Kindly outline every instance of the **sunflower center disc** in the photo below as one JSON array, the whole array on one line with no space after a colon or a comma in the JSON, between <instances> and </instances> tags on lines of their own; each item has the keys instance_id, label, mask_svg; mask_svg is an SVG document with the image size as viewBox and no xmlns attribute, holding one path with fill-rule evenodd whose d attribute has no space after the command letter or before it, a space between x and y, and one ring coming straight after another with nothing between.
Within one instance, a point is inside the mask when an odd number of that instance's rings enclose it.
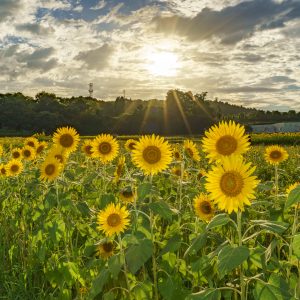
<instances>
[{"instance_id":1,"label":"sunflower center disc","mask_svg":"<svg viewBox=\"0 0 300 300\"><path fill-rule=\"evenodd\" d=\"M108 253L112 251L113 249L113 243L109 242L107 243L103 243L102 246L105 252L109 252Z\"/></svg>"},{"instance_id":2,"label":"sunflower center disc","mask_svg":"<svg viewBox=\"0 0 300 300\"><path fill-rule=\"evenodd\" d=\"M27 150L26 149L23 153L24 156L26 157L30 157L31 155L31 151Z\"/></svg>"},{"instance_id":3,"label":"sunflower center disc","mask_svg":"<svg viewBox=\"0 0 300 300\"><path fill-rule=\"evenodd\" d=\"M20 153L18 152L13 152L12 156L14 157L12 158L16 158L15 159L20 157Z\"/></svg>"},{"instance_id":4,"label":"sunflower center disc","mask_svg":"<svg viewBox=\"0 0 300 300\"><path fill-rule=\"evenodd\" d=\"M45 147L41 145L41 146L38 147L36 151L38 153L42 152L44 148Z\"/></svg>"},{"instance_id":5,"label":"sunflower center disc","mask_svg":"<svg viewBox=\"0 0 300 300\"><path fill-rule=\"evenodd\" d=\"M35 146L33 142L31 141L30 140L27 144L32 147L34 147Z\"/></svg>"},{"instance_id":6,"label":"sunflower center disc","mask_svg":"<svg viewBox=\"0 0 300 300\"><path fill-rule=\"evenodd\" d=\"M213 211L212 210L210 203L207 201L202 201L204 202L200 203L200 207L201 211L205 214L209 214Z\"/></svg>"},{"instance_id":7,"label":"sunflower center disc","mask_svg":"<svg viewBox=\"0 0 300 300\"><path fill-rule=\"evenodd\" d=\"M237 148L238 144L237 145L237 140L233 137L229 135L224 135L217 141L216 146L217 151L221 154L227 156L233 153Z\"/></svg>"},{"instance_id":8,"label":"sunflower center disc","mask_svg":"<svg viewBox=\"0 0 300 300\"><path fill-rule=\"evenodd\" d=\"M102 142L99 146L99 151L100 153L105 155L106 154L110 153L112 149L111 144L107 142Z\"/></svg>"},{"instance_id":9,"label":"sunflower center disc","mask_svg":"<svg viewBox=\"0 0 300 300\"><path fill-rule=\"evenodd\" d=\"M45 173L49 176L53 175L55 171L55 167L54 164L48 164L45 169Z\"/></svg>"},{"instance_id":10,"label":"sunflower center disc","mask_svg":"<svg viewBox=\"0 0 300 300\"><path fill-rule=\"evenodd\" d=\"M121 219L119 215L120 214L112 213L114 214L110 214L107 219L107 222L109 226L113 227L117 226L121 223Z\"/></svg>"},{"instance_id":11,"label":"sunflower center disc","mask_svg":"<svg viewBox=\"0 0 300 300\"><path fill-rule=\"evenodd\" d=\"M281 156L282 155L280 151L276 150L275 150L270 153L270 157L273 159L279 159Z\"/></svg>"},{"instance_id":12,"label":"sunflower center disc","mask_svg":"<svg viewBox=\"0 0 300 300\"><path fill-rule=\"evenodd\" d=\"M86 153L90 155L92 154L92 150L91 152L92 146L88 145L85 147L85 149Z\"/></svg>"},{"instance_id":13,"label":"sunflower center disc","mask_svg":"<svg viewBox=\"0 0 300 300\"><path fill-rule=\"evenodd\" d=\"M244 185L242 176L238 173L233 171L229 172L227 172L222 175L220 183L220 187L223 192L226 196L233 197L234 197L240 194Z\"/></svg>"},{"instance_id":14,"label":"sunflower center disc","mask_svg":"<svg viewBox=\"0 0 300 300\"><path fill-rule=\"evenodd\" d=\"M197 175L198 180L200 180L203 176L203 175L200 171Z\"/></svg>"},{"instance_id":15,"label":"sunflower center disc","mask_svg":"<svg viewBox=\"0 0 300 300\"><path fill-rule=\"evenodd\" d=\"M1 168L1 174L5 175L6 173L6 172L5 168Z\"/></svg>"},{"instance_id":16,"label":"sunflower center disc","mask_svg":"<svg viewBox=\"0 0 300 300\"><path fill-rule=\"evenodd\" d=\"M191 148L186 148L186 150L187 154L191 157L193 157L193 152Z\"/></svg>"},{"instance_id":17,"label":"sunflower center disc","mask_svg":"<svg viewBox=\"0 0 300 300\"><path fill-rule=\"evenodd\" d=\"M11 167L11 171L14 173L18 172L19 168L19 166L17 165L12 165Z\"/></svg>"},{"instance_id":18,"label":"sunflower center disc","mask_svg":"<svg viewBox=\"0 0 300 300\"><path fill-rule=\"evenodd\" d=\"M176 153L175 151L174 156L177 160L180 158L180 154L177 152Z\"/></svg>"},{"instance_id":19,"label":"sunflower center disc","mask_svg":"<svg viewBox=\"0 0 300 300\"><path fill-rule=\"evenodd\" d=\"M149 146L145 148L143 152L143 157L146 162L150 164L154 164L160 161L161 157L161 152L159 148L155 146Z\"/></svg>"},{"instance_id":20,"label":"sunflower center disc","mask_svg":"<svg viewBox=\"0 0 300 300\"><path fill-rule=\"evenodd\" d=\"M68 148L72 146L74 141L72 136L69 134L63 134L60 138L60 145L66 148Z\"/></svg>"},{"instance_id":21,"label":"sunflower center disc","mask_svg":"<svg viewBox=\"0 0 300 300\"><path fill-rule=\"evenodd\" d=\"M131 143L128 145L129 149L133 150L135 146L135 143Z\"/></svg>"},{"instance_id":22,"label":"sunflower center disc","mask_svg":"<svg viewBox=\"0 0 300 300\"><path fill-rule=\"evenodd\" d=\"M175 175L180 176L181 176L181 170L180 169L176 169L175 171Z\"/></svg>"},{"instance_id":23,"label":"sunflower center disc","mask_svg":"<svg viewBox=\"0 0 300 300\"><path fill-rule=\"evenodd\" d=\"M124 190L123 192L122 190L122 195L126 198L131 198L133 196L133 192L129 190Z\"/></svg>"}]
</instances>

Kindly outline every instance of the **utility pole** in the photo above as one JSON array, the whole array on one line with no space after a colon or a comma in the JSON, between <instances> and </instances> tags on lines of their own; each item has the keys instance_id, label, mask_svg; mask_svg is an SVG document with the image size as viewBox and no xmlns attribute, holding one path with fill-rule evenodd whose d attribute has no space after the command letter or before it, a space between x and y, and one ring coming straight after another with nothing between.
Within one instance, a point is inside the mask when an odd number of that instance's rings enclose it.
<instances>
[{"instance_id":1,"label":"utility pole","mask_svg":"<svg viewBox=\"0 0 300 300\"><path fill-rule=\"evenodd\" d=\"M93 83L89 83L89 91L88 89L89 93L89 96L92 97L93 97Z\"/></svg>"}]
</instances>

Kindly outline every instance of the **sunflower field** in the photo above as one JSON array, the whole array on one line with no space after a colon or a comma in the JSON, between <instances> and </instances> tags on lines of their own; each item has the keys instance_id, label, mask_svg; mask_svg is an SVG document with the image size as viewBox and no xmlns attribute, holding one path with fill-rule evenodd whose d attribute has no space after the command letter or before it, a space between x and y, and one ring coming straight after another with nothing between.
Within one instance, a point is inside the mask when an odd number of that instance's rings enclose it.
<instances>
[{"instance_id":1,"label":"sunflower field","mask_svg":"<svg viewBox=\"0 0 300 300\"><path fill-rule=\"evenodd\" d=\"M81 139L75 128L67 127L59 128L48 141L38 136L26 138L0 139L0 268L0 299L119 299L140 300L144 299L189 300L196 299L215 300L228 299L239 300L271 300L300 299L300 235L299 231L300 185L300 146L269 145L265 146L261 144L252 146L243 126L230 121L216 124L206 131L202 139L184 139L180 142L173 142L155 135L142 136L124 141L108 134L101 134L89 139Z\"/></svg>"}]
</instances>

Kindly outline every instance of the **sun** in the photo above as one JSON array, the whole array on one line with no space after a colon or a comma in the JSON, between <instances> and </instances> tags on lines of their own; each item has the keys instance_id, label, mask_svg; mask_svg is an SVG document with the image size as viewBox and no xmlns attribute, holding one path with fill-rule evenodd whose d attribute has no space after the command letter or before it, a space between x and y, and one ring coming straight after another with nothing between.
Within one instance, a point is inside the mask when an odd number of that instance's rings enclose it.
<instances>
[{"instance_id":1,"label":"sun","mask_svg":"<svg viewBox=\"0 0 300 300\"><path fill-rule=\"evenodd\" d=\"M158 51L151 51L147 53L146 57L147 61L146 66L147 70L153 75L158 76L169 77L176 76L178 68L179 68L179 62L178 57L174 52L166 51L162 51L156 50Z\"/></svg>"}]
</instances>

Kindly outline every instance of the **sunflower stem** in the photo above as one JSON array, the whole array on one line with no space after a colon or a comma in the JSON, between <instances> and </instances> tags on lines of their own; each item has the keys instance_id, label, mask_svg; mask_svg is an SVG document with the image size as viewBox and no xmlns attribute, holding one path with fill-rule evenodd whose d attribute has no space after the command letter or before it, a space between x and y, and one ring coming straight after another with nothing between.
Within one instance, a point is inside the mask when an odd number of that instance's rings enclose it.
<instances>
[{"instance_id":1,"label":"sunflower stem","mask_svg":"<svg viewBox=\"0 0 300 300\"><path fill-rule=\"evenodd\" d=\"M298 214L298 204L296 204L294 214L294 219L292 227L291 236L291 240L289 246L289 260L291 260L293 249L292 251L292 246L295 234L297 230ZM290 274L291 268L288 268L287 273L287 278L290 278ZM300 272L299 274L299 289L300 287Z\"/></svg>"},{"instance_id":2,"label":"sunflower stem","mask_svg":"<svg viewBox=\"0 0 300 300\"><path fill-rule=\"evenodd\" d=\"M239 211L237 213L237 220L238 236L239 246L242 246L242 213L243 212ZM241 300L245 300L245 284L244 280L243 267L241 263L240 270L240 285L241 291L240 295Z\"/></svg>"},{"instance_id":3,"label":"sunflower stem","mask_svg":"<svg viewBox=\"0 0 300 300\"><path fill-rule=\"evenodd\" d=\"M278 172L278 165L275 165L275 194L277 204L278 202L278 189L279 191L278 182L279 177Z\"/></svg>"},{"instance_id":4,"label":"sunflower stem","mask_svg":"<svg viewBox=\"0 0 300 300\"><path fill-rule=\"evenodd\" d=\"M125 256L125 252L122 245L122 240L120 234L118 234L118 238L120 250L121 257L124 268L124 273L125 277L126 285L128 292L128 293L129 298L127 299L132 299L131 296L129 281L128 276L128 271Z\"/></svg>"},{"instance_id":5,"label":"sunflower stem","mask_svg":"<svg viewBox=\"0 0 300 300\"><path fill-rule=\"evenodd\" d=\"M152 210L150 210L150 223L151 237L153 246L152 263L153 278L154 290L154 299L157 300L159 299L158 295L157 276L157 267L155 254L156 252L155 239L153 227L154 227L154 215ZM151 173L150 178L150 182L152 188L153 180L153 176ZM150 197L150 203L152 203L152 192L151 190Z\"/></svg>"}]
</instances>

